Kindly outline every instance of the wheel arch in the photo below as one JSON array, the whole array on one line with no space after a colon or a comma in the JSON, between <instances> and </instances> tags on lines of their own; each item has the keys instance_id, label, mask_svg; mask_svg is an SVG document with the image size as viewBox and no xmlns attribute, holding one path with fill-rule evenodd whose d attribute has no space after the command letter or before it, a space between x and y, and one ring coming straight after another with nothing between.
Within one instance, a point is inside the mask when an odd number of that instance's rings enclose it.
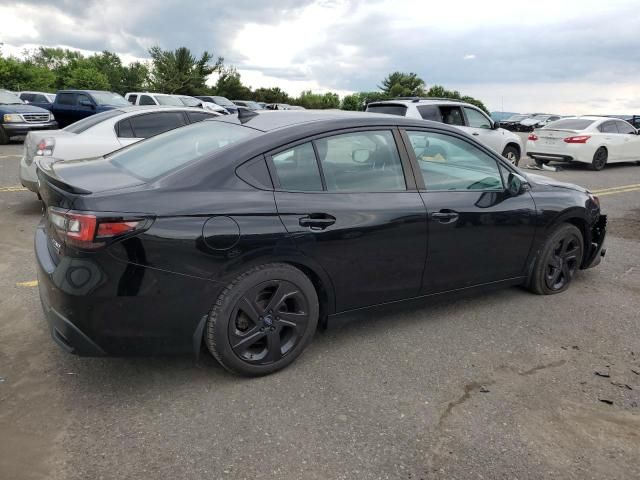
<instances>
[{"instance_id":1,"label":"wheel arch","mask_svg":"<svg viewBox=\"0 0 640 480\"><path fill-rule=\"evenodd\" d=\"M587 212L583 209L579 207L575 207L563 211L550 222L545 231L545 240L551 232L561 224L566 223L576 226L582 235L583 241L583 257L581 260L580 268L583 268L585 262L588 257L588 248L591 243L591 231L587 217Z\"/></svg>"},{"instance_id":2,"label":"wheel arch","mask_svg":"<svg viewBox=\"0 0 640 480\"><path fill-rule=\"evenodd\" d=\"M517 143L511 140L508 140L503 149L503 152L506 148L511 147L515 148L518 152L519 158L523 157L522 156L522 146Z\"/></svg>"}]
</instances>

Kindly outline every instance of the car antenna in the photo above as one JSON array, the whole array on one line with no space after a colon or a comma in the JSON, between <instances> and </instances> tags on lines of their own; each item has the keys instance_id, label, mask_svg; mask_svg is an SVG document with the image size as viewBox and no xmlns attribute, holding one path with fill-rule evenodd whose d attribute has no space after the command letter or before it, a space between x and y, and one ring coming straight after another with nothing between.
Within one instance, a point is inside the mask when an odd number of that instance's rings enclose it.
<instances>
[{"instance_id":1,"label":"car antenna","mask_svg":"<svg viewBox=\"0 0 640 480\"><path fill-rule=\"evenodd\" d=\"M258 115L258 113L245 108L239 108L238 111L238 120L239 118L241 124L243 124L247 122L252 118Z\"/></svg>"}]
</instances>

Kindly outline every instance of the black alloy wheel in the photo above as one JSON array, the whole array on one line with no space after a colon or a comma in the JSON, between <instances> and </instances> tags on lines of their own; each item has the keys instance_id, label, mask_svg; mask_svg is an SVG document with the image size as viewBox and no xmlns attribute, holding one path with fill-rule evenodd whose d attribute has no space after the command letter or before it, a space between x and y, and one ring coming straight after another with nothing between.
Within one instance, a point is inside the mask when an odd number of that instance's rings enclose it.
<instances>
[{"instance_id":1,"label":"black alloy wheel","mask_svg":"<svg viewBox=\"0 0 640 480\"><path fill-rule=\"evenodd\" d=\"M608 153L606 149L601 147L595 152L591 166L591 169L597 171L601 171L606 165L608 158Z\"/></svg>"},{"instance_id":2,"label":"black alloy wheel","mask_svg":"<svg viewBox=\"0 0 640 480\"><path fill-rule=\"evenodd\" d=\"M205 341L210 351L223 366L234 373L250 376L264 375L283 368L297 358L311 339L317 327L319 308L317 294L313 285L306 275L294 267L284 264L269 264L254 268L244 273L231 282L219 297L209 316Z\"/></svg>"},{"instance_id":3,"label":"black alloy wheel","mask_svg":"<svg viewBox=\"0 0 640 480\"><path fill-rule=\"evenodd\" d=\"M584 246L582 234L578 228L571 224L561 224L548 238L535 264L530 278L528 282L529 289L538 294L553 294L565 291L569 286L580 266L582 261Z\"/></svg>"}]
</instances>

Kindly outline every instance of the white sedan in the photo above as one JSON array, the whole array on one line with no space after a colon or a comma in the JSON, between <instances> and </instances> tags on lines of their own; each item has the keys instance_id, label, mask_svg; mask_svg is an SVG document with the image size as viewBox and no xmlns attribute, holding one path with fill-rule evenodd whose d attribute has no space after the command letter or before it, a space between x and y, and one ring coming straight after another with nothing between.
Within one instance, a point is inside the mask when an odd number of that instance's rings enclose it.
<instances>
[{"instance_id":1,"label":"white sedan","mask_svg":"<svg viewBox=\"0 0 640 480\"><path fill-rule=\"evenodd\" d=\"M96 157L104 155L141 140L182 126L218 116L219 114L198 108L180 107L131 107L114 109L87 117L60 130L30 131L24 141L23 156L20 163L20 177L22 185L34 192L38 193L35 159L40 156L55 156L56 159L67 160Z\"/></svg>"},{"instance_id":2,"label":"white sedan","mask_svg":"<svg viewBox=\"0 0 640 480\"><path fill-rule=\"evenodd\" d=\"M527 146L527 154L534 159L539 166L550 161L577 162L588 164L593 170L602 170L607 164L623 162L640 161L640 132L626 121L614 118L594 116L582 116L566 118L550 123L543 128L534 130L528 137Z\"/></svg>"}]
</instances>

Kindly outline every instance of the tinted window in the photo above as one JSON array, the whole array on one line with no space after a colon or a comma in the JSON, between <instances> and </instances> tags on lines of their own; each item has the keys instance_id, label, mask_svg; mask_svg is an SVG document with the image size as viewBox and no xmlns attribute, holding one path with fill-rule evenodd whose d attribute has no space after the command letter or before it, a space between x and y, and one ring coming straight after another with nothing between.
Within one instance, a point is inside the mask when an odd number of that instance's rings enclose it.
<instances>
[{"instance_id":1,"label":"tinted window","mask_svg":"<svg viewBox=\"0 0 640 480\"><path fill-rule=\"evenodd\" d=\"M463 116L462 111L460 107L456 107L442 106L440 108L443 120L443 123L451 125L461 126L465 125Z\"/></svg>"},{"instance_id":2,"label":"tinted window","mask_svg":"<svg viewBox=\"0 0 640 480\"><path fill-rule=\"evenodd\" d=\"M579 130L583 130L585 129L594 123L594 120L578 119L562 119L550 123L544 128L549 129L558 129Z\"/></svg>"},{"instance_id":3,"label":"tinted window","mask_svg":"<svg viewBox=\"0 0 640 480\"><path fill-rule=\"evenodd\" d=\"M84 94L77 94L76 99L76 105L80 106L84 108L91 108L80 103L84 102L88 102L89 104L93 104L93 102L90 97Z\"/></svg>"},{"instance_id":4,"label":"tinted window","mask_svg":"<svg viewBox=\"0 0 640 480\"><path fill-rule=\"evenodd\" d=\"M135 136L130 122L128 118L117 123L116 128L117 136L120 138L135 138Z\"/></svg>"},{"instance_id":5,"label":"tinted window","mask_svg":"<svg viewBox=\"0 0 640 480\"><path fill-rule=\"evenodd\" d=\"M156 105L155 101L149 96L147 95L141 95L139 103L139 105Z\"/></svg>"},{"instance_id":6,"label":"tinted window","mask_svg":"<svg viewBox=\"0 0 640 480\"><path fill-rule=\"evenodd\" d=\"M174 106L184 106L183 102L177 97L173 97L168 95L158 95L157 94L156 99L159 105Z\"/></svg>"},{"instance_id":7,"label":"tinted window","mask_svg":"<svg viewBox=\"0 0 640 480\"><path fill-rule=\"evenodd\" d=\"M456 137L435 133L414 131L407 132L421 171L427 191L458 190L503 190L503 184L497 163L493 158L476 147Z\"/></svg>"},{"instance_id":8,"label":"tinted window","mask_svg":"<svg viewBox=\"0 0 640 480\"><path fill-rule=\"evenodd\" d=\"M122 96L116 93L112 92L92 92L92 96L97 104L102 105L127 106L129 103Z\"/></svg>"},{"instance_id":9,"label":"tinted window","mask_svg":"<svg viewBox=\"0 0 640 480\"><path fill-rule=\"evenodd\" d=\"M303 191L320 191L323 189L320 175L314 150L311 143L305 143L272 156L272 160L280 183L280 188L284 190Z\"/></svg>"},{"instance_id":10,"label":"tinted window","mask_svg":"<svg viewBox=\"0 0 640 480\"><path fill-rule=\"evenodd\" d=\"M123 113L122 111L117 109L113 109L90 116L80 120L70 125L63 129L68 132L77 134L81 133L97 124L102 122L108 119L119 115Z\"/></svg>"},{"instance_id":11,"label":"tinted window","mask_svg":"<svg viewBox=\"0 0 640 480\"><path fill-rule=\"evenodd\" d=\"M439 107L432 105L424 105L416 107L423 119L428 120L439 122L442 122L442 116Z\"/></svg>"},{"instance_id":12,"label":"tinted window","mask_svg":"<svg viewBox=\"0 0 640 480\"><path fill-rule=\"evenodd\" d=\"M27 101L32 102L34 101L35 95L34 94L30 94L24 93L19 96L23 101Z\"/></svg>"},{"instance_id":13,"label":"tinted window","mask_svg":"<svg viewBox=\"0 0 640 480\"><path fill-rule=\"evenodd\" d=\"M402 167L393 136L390 131L371 131L345 134L320 139L316 141L318 153L328 191L374 192L406 190L406 186Z\"/></svg>"},{"instance_id":14,"label":"tinted window","mask_svg":"<svg viewBox=\"0 0 640 480\"><path fill-rule=\"evenodd\" d=\"M469 127L489 129L491 128L491 123L489 119L484 115L477 110L469 107L465 107L464 109L467 119Z\"/></svg>"},{"instance_id":15,"label":"tinted window","mask_svg":"<svg viewBox=\"0 0 640 480\"><path fill-rule=\"evenodd\" d=\"M50 103L46 96L39 94L35 95L34 96L33 102L44 103Z\"/></svg>"},{"instance_id":16,"label":"tinted window","mask_svg":"<svg viewBox=\"0 0 640 480\"><path fill-rule=\"evenodd\" d=\"M400 104L369 104L366 109L367 112L376 113L388 114L400 116L406 116L407 106Z\"/></svg>"},{"instance_id":17,"label":"tinted window","mask_svg":"<svg viewBox=\"0 0 640 480\"><path fill-rule=\"evenodd\" d=\"M202 122L188 126L183 129L171 131L159 136L142 141L119 151L109 156L112 164L127 171L136 176L145 180L149 180L167 173L177 168L206 156L229 145L262 134L258 131L244 126L215 121L213 122Z\"/></svg>"},{"instance_id":18,"label":"tinted window","mask_svg":"<svg viewBox=\"0 0 640 480\"><path fill-rule=\"evenodd\" d=\"M136 101L138 97L137 95L130 95L128 98L128 100L130 103L135 105Z\"/></svg>"},{"instance_id":19,"label":"tinted window","mask_svg":"<svg viewBox=\"0 0 640 480\"><path fill-rule=\"evenodd\" d=\"M194 123L215 117L215 115L213 115L203 112L187 112L187 115L191 123Z\"/></svg>"},{"instance_id":20,"label":"tinted window","mask_svg":"<svg viewBox=\"0 0 640 480\"><path fill-rule=\"evenodd\" d=\"M130 118L131 125L136 138L147 138L173 129L185 125L184 117L181 112L160 112L156 113L146 114Z\"/></svg>"},{"instance_id":21,"label":"tinted window","mask_svg":"<svg viewBox=\"0 0 640 480\"><path fill-rule=\"evenodd\" d=\"M620 121L615 121L619 133L626 134L635 134L636 130L631 125L626 122Z\"/></svg>"},{"instance_id":22,"label":"tinted window","mask_svg":"<svg viewBox=\"0 0 640 480\"><path fill-rule=\"evenodd\" d=\"M71 93L59 93L56 97L56 103L63 105L74 105L75 103L75 94Z\"/></svg>"},{"instance_id":23,"label":"tinted window","mask_svg":"<svg viewBox=\"0 0 640 480\"><path fill-rule=\"evenodd\" d=\"M619 133L615 123L616 122L610 121L606 122L605 122L598 127L599 131L603 133Z\"/></svg>"}]
</instances>

